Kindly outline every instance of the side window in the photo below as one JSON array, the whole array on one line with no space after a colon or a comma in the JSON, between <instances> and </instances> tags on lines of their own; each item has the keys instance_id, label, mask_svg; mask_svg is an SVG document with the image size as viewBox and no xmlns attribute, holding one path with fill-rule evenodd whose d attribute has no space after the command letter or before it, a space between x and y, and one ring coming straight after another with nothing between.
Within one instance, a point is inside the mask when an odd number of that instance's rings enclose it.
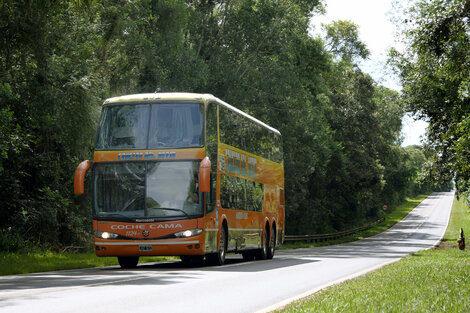
<instances>
[{"instance_id":1,"label":"side window","mask_svg":"<svg viewBox=\"0 0 470 313\"><path fill-rule=\"evenodd\" d=\"M217 175L217 155L218 145L217 122L217 103L209 103L207 107L206 116L206 154L209 158L211 162L211 190L208 196L207 203L208 203L207 210L207 214L213 211L215 206L216 200L216 189L217 183L216 179Z\"/></svg>"},{"instance_id":2,"label":"side window","mask_svg":"<svg viewBox=\"0 0 470 313\"><path fill-rule=\"evenodd\" d=\"M242 135L241 133L243 129L242 121L242 117L236 113L225 107L221 106L219 111L220 125L220 138L221 142L230 146L243 149L241 141Z\"/></svg>"},{"instance_id":3,"label":"side window","mask_svg":"<svg viewBox=\"0 0 470 313\"><path fill-rule=\"evenodd\" d=\"M273 143L274 141L273 150L273 159L275 162L282 163L283 157L282 141L282 137L281 136L274 133L273 134Z\"/></svg>"},{"instance_id":4,"label":"side window","mask_svg":"<svg viewBox=\"0 0 470 313\"><path fill-rule=\"evenodd\" d=\"M257 123L221 105L219 110L220 130L220 141L225 144L279 163L282 163L282 141L280 136Z\"/></svg>"},{"instance_id":5,"label":"side window","mask_svg":"<svg viewBox=\"0 0 470 313\"><path fill-rule=\"evenodd\" d=\"M235 176L222 174L221 177L221 188L220 193L222 208L229 209L244 210L261 212L262 208L264 192L264 187L262 183L241 178Z\"/></svg>"}]
</instances>

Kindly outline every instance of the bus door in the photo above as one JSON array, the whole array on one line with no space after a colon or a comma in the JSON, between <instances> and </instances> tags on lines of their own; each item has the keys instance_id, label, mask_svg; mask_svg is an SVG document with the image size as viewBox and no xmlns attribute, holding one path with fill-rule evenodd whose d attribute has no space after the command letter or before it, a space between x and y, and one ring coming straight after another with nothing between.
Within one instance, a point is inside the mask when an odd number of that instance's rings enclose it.
<instances>
[{"instance_id":1,"label":"bus door","mask_svg":"<svg viewBox=\"0 0 470 313\"><path fill-rule=\"evenodd\" d=\"M216 173L211 172L211 190L206 195L206 209L204 231L205 229L205 253L210 253L217 252L219 217L219 209L220 205L217 205L216 194Z\"/></svg>"}]
</instances>

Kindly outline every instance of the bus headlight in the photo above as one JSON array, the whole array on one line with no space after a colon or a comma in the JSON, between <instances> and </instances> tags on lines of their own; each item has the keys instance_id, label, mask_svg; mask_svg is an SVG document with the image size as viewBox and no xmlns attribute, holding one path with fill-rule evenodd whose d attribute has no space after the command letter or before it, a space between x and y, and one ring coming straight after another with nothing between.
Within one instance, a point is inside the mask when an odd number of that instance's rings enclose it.
<instances>
[{"instance_id":1,"label":"bus headlight","mask_svg":"<svg viewBox=\"0 0 470 313\"><path fill-rule=\"evenodd\" d=\"M191 230L187 230L175 233L175 237L180 238L185 238L189 237L196 236L202 233L202 229L189 229Z\"/></svg>"},{"instance_id":2,"label":"bus headlight","mask_svg":"<svg viewBox=\"0 0 470 313\"><path fill-rule=\"evenodd\" d=\"M95 231L94 234L96 237L104 239L115 239L120 235L113 233L107 232Z\"/></svg>"}]
</instances>

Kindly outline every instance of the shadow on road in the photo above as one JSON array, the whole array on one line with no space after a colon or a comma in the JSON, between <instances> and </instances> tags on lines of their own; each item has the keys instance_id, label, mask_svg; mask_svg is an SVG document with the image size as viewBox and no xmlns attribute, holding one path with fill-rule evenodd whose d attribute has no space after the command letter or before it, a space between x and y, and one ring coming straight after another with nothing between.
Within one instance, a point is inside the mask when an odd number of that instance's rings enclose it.
<instances>
[{"instance_id":1,"label":"shadow on road","mask_svg":"<svg viewBox=\"0 0 470 313\"><path fill-rule=\"evenodd\" d=\"M198 278L205 272L259 272L299 265L314 262L313 260L307 260L292 258L281 258L272 260L260 261L244 262L241 257L230 255L225 266L188 266L182 262L178 261L170 262L142 264L134 269L122 269L118 267L112 267L88 269L71 270L21 275L8 276L0 278L0 291L15 291L33 289L38 290L50 288L59 288L90 287L104 285L167 285ZM4 300L0 295L0 300Z\"/></svg>"}]
</instances>

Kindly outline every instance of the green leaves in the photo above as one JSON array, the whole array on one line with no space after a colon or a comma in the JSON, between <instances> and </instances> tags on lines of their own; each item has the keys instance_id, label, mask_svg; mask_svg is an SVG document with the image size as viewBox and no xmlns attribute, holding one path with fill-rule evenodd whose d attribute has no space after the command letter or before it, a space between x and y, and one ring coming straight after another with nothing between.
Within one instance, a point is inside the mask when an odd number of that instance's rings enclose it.
<instances>
[{"instance_id":1,"label":"green leaves","mask_svg":"<svg viewBox=\"0 0 470 313\"><path fill-rule=\"evenodd\" d=\"M465 137L468 130L466 118L470 112L470 100L468 96L468 85L470 74L470 57L468 53L470 49L470 2L462 0L451 0L447 1L420 1L412 9L409 14L414 23L410 25L405 34L409 39L404 54L394 60L400 71L404 90L404 100L410 110L422 117L426 117L429 121L429 141L427 145L429 153L434 153L433 163L428 166L428 178L439 177L443 180L451 180L454 172L459 179L470 179L470 170L466 165L468 161L468 146L462 143L466 141Z\"/></svg>"},{"instance_id":2,"label":"green leaves","mask_svg":"<svg viewBox=\"0 0 470 313\"><path fill-rule=\"evenodd\" d=\"M359 58L366 59L370 54L370 52L365 45L359 38L359 30L357 25L350 21L339 20L337 21L333 21L331 24L323 25L323 28L326 33L326 47L330 52L339 57L346 62L350 63L355 59Z\"/></svg>"}]
</instances>

